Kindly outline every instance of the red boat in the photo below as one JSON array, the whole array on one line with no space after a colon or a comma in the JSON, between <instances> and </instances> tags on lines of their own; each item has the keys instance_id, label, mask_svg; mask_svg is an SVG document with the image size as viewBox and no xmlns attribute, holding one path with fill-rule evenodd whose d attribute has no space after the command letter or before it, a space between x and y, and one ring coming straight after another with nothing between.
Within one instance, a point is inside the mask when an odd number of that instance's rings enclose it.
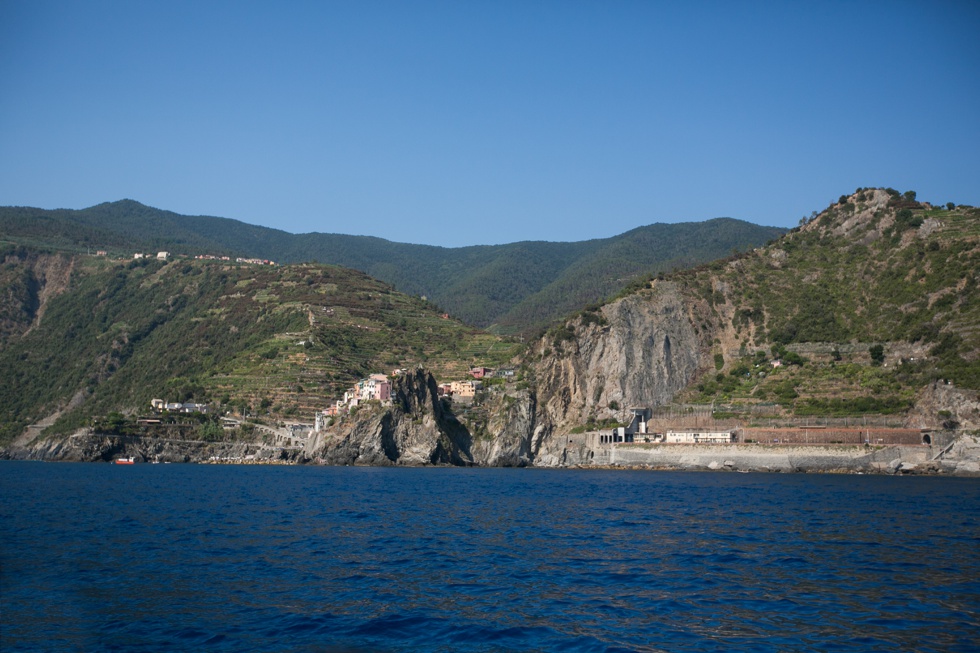
<instances>
[{"instance_id":1,"label":"red boat","mask_svg":"<svg viewBox=\"0 0 980 653\"><path fill-rule=\"evenodd\" d=\"M135 460L132 456L127 458L118 458L113 462L118 465L130 465L135 464Z\"/></svg>"}]
</instances>

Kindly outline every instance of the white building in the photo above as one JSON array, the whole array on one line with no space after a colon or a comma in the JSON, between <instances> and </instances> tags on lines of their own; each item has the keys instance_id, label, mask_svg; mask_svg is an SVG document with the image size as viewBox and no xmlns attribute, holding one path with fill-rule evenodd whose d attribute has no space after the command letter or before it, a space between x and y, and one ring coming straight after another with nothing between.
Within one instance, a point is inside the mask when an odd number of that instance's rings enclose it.
<instances>
[{"instance_id":1,"label":"white building","mask_svg":"<svg viewBox=\"0 0 980 653\"><path fill-rule=\"evenodd\" d=\"M691 431L668 431L666 432L664 441L668 443L686 443L690 444L705 443L729 443L734 442L734 431Z\"/></svg>"}]
</instances>

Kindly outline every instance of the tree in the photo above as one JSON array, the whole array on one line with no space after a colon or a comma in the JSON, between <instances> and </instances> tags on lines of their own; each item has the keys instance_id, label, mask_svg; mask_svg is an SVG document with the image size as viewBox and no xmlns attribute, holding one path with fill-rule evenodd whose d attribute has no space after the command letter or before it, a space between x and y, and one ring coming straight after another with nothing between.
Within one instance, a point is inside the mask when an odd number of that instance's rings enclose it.
<instances>
[{"instance_id":1,"label":"tree","mask_svg":"<svg viewBox=\"0 0 980 653\"><path fill-rule=\"evenodd\" d=\"M947 202L946 205L947 210L953 210L955 207L955 203L951 202Z\"/></svg>"},{"instance_id":2,"label":"tree","mask_svg":"<svg viewBox=\"0 0 980 653\"><path fill-rule=\"evenodd\" d=\"M911 202L915 202L917 193L913 190L908 190L903 195L904 199Z\"/></svg>"},{"instance_id":3,"label":"tree","mask_svg":"<svg viewBox=\"0 0 980 653\"><path fill-rule=\"evenodd\" d=\"M884 349L881 344L877 344L869 347L869 353L873 365L878 366L882 365L884 361Z\"/></svg>"},{"instance_id":4,"label":"tree","mask_svg":"<svg viewBox=\"0 0 980 653\"><path fill-rule=\"evenodd\" d=\"M224 432L222 426L214 420L206 420L199 425L198 430L198 435L202 440L210 442L219 441L223 439Z\"/></svg>"},{"instance_id":5,"label":"tree","mask_svg":"<svg viewBox=\"0 0 980 653\"><path fill-rule=\"evenodd\" d=\"M895 222L895 226L900 232L908 229L917 228L923 223L923 219L919 216L915 216L910 209L905 208L897 212Z\"/></svg>"}]
</instances>

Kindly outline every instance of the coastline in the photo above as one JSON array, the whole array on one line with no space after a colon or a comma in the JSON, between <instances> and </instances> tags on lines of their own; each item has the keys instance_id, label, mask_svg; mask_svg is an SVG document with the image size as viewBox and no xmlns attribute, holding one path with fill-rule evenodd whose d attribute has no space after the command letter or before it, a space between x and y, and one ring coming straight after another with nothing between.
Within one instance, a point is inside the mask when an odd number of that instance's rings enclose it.
<instances>
[{"instance_id":1,"label":"coastline","mask_svg":"<svg viewBox=\"0 0 980 653\"><path fill-rule=\"evenodd\" d=\"M615 444L593 449L583 446L566 448L559 456L544 456L527 466L540 469L646 470L794 473L946 475L980 477L980 435L959 434L946 445L809 445L787 444ZM302 447L286 447L237 442L217 442L163 441L155 438L121 437L92 433L78 433L62 439L50 439L27 446L13 446L0 450L0 459L82 462L110 462L118 457L133 457L139 463L167 462L205 464L277 465L330 464L308 456ZM451 466L394 462L391 466Z\"/></svg>"}]
</instances>

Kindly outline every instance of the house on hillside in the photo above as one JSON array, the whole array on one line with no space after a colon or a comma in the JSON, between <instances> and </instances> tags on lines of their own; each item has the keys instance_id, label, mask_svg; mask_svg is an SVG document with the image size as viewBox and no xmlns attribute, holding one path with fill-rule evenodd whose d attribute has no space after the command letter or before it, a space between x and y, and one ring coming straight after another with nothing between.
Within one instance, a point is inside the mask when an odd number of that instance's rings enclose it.
<instances>
[{"instance_id":1,"label":"house on hillside","mask_svg":"<svg viewBox=\"0 0 980 653\"><path fill-rule=\"evenodd\" d=\"M473 367L469 373L476 379L481 379L491 375L493 371L491 368L481 367Z\"/></svg>"},{"instance_id":2,"label":"house on hillside","mask_svg":"<svg viewBox=\"0 0 980 653\"><path fill-rule=\"evenodd\" d=\"M360 380L353 386L345 391L343 399L337 401L335 405L322 411L329 416L345 413L357 406L363 401L391 402L392 383L385 374L373 374L367 378Z\"/></svg>"},{"instance_id":3,"label":"house on hillside","mask_svg":"<svg viewBox=\"0 0 980 653\"><path fill-rule=\"evenodd\" d=\"M481 386L480 382L470 381L455 381L450 384L450 392L454 397L465 398L473 398L476 392Z\"/></svg>"},{"instance_id":4,"label":"house on hillside","mask_svg":"<svg viewBox=\"0 0 980 653\"><path fill-rule=\"evenodd\" d=\"M385 374L375 374L359 382L360 396L361 400L371 400L386 401L390 400L391 384Z\"/></svg>"}]
</instances>

